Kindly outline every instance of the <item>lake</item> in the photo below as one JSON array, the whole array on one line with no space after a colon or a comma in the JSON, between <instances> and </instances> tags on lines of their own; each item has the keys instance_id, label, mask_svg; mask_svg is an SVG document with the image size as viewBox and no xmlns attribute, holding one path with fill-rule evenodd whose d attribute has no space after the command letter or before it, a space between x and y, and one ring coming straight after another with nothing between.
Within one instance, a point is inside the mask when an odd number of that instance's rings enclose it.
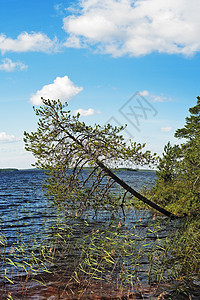
<instances>
[{"instance_id":1,"label":"lake","mask_svg":"<svg viewBox=\"0 0 200 300\"><path fill-rule=\"evenodd\" d=\"M24 236L25 242L29 240L31 236L37 232L43 232L51 226L59 215L51 204L44 195L42 191L42 186L46 177L45 172L34 170L32 171L24 171L0 172L0 219L1 233L6 237L7 241L6 247L11 247L16 240L16 238L19 234ZM156 176L155 172L145 172L121 171L117 173L122 179L138 191L144 186L149 187L153 186L155 184ZM99 215L100 219L105 218L105 215ZM142 216L137 216L135 221L139 218Z\"/></svg>"},{"instance_id":2,"label":"lake","mask_svg":"<svg viewBox=\"0 0 200 300\"><path fill-rule=\"evenodd\" d=\"M57 233L57 244L60 245L58 240L63 238L61 230L65 230L65 236L69 229L73 227L73 236L70 241L74 246L72 253L68 254L68 266L75 264L80 255L80 249L83 251L82 243L88 238L88 234L98 233L95 235L96 242L99 238L99 229L102 233L101 238L110 238L103 236L105 227L109 224L114 231L119 228L120 239L125 232L132 239L134 227L134 240L137 236L137 242L135 249L139 251L144 242L140 237L145 237L145 252L148 254L152 245L158 237L158 233L154 230L152 225L147 237L147 228L151 222L155 219L155 212L151 211L144 211L133 209L127 210L125 224L122 220L122 212L119 212L114 220L112 212L101 211L94 219L94 211L88 211L74 222L74 219L67 218L65 213L57 210L51 202L47 200L42 191L42 186L46 177L43 171L32 170L26 171L0 172L0 231L1 253L6 256L19 267L13 267L12 263L7 264L2 260L0 264L0 280L5 281L5 267L6 269L6 277L12 279L16 276L22 276L27 274L27 268L23 266L25 259L30 255L33 248L39 252L37 245L47 245L50 253L52 249L51 245L54 241L56 228L60 228ZM156 176L155 172L118 171L118 176L139 192L143 186L150 188L155 184ZM147 267L147 257L142 257L137 276L141 283L147 284L148 280ZM159 231L159 240L163 239L174 230L174 225L178 226L178 221L170 222ZM59 258L56 262L56 266L50 262L48 266L51 270L59 267L58 274L63 267L63 259ZM36 273L44 273L47 269L39 267ZM39 297L30 297L26 299L48 299ZM111 229L109 235L113 234ZM166 217L161 219L166 220ZM92 242L89 239L88 243ZM117 267L114 273L117 272Z\"/></svg>"}]
</instances>

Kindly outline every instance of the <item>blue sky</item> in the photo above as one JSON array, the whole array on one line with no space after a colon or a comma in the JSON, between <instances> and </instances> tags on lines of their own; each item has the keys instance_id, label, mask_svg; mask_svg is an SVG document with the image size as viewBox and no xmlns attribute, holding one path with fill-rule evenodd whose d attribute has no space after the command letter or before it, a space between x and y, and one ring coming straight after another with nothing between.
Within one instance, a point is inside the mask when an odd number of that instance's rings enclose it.
<instances>
[{"instance_id":1,"label":"blue sky","mask_svg":"<svg viewBox=\"0 0 200 300\"><path fill-rule=\"evenodd\" d=\"M0 164L0 168L12 167L21 168L29 168L34 161L32 155L24 150L23 135L24 130L31 131L36 129L36 118L32 109L32 105L39 105L41 96L69 102L69 109L75 113L79 110L82 120L89 124L110 122L114 125L127 124L127 131L123 134L127 137L142 143L146 142L148 149L161 154L164 146L169 141L176 142L173 136L176 129L182 127L188 114L188 108L195 105L200 85L199 79L200 59L200 21L199 17L200 5L200 0L106 0L59 1L53 0L44 1L18 0L0 0Z\"/></svg>"}]
</instances>

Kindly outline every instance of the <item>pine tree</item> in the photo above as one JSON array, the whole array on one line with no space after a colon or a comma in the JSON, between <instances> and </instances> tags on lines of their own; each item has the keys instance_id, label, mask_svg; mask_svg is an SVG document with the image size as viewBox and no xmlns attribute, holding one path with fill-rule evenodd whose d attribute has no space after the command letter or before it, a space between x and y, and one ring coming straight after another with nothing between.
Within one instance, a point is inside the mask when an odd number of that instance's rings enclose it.
<instances>
[{"instance_id":1,"label":"pine tree","mask_svg":"<svg viewBox=\"0 0 200 300\"><path fill-rule=\"evenodd\" d=\"M184 142L180 145L175 145L173 146L169 143L165 146L163 156L160 158L157 172L158 180L156 185L153 189L153 194L152 199L159 199L159 203L163 205L168 209L172 210L176 213L197 214L200 209L200 142L200 97L197 97L197 104L193 107L189 109L190 116L186 118L186 125L182 128L175 131L175 138L184 139Z\"/></svg>"},{"instance_id":2,"label":"pine tree","mask_svg":"<svg viewBox=\"0 0 200 300\"><path fill-rule=\"evenodd\" d=\"M79 115L75 116L70 116L70 111L66 111L67 104L63 104L59 101L49 100L43 100L43 105L39 109L35 109L36 115L39 116L38 128L36 132L29 133L25 132L25 148L33 153L37 160L35 165L40 168L48 170L48 177L46 187L49 195L53 196L57 203L64 202L67 207L73 207L80 209L91 207L95 209L99 207L109 208L122 207L126 204L127 194L137 197L140 200L169 217L176 217L172 214L136 191L117 176L111 169L120 165L126 165L131 166L137 164L143 165L153 163L156 157L148 151L144 151L145 144L131 143L129 146L125 143L124 138L120 133L123 127L113 127L109 124L102 126L99 125L89 126L79 120ZM113 193L111 188L115 185L119 185L123 192L117 197ZM85 167L90 167L91 169L87 174L83 172Z\"/></svg>"},{"instance_id":3,"label":"pine tree","mask_svg":"<svg viewBox=\"0 0 200 300\"><path fill-rule=\"evenodd\" d=\"M184 179L190 182L192 188L196 191L200 191L200 97L197 97L197 105L189 109L190 115L189 117L186 117L186 124L182 129L178 129L175 134L175 137L182 138L186 139L186 142L182 144L182 154L184 158L182 162L182 167L184 171Z\"/></svg>"}]
</instances>

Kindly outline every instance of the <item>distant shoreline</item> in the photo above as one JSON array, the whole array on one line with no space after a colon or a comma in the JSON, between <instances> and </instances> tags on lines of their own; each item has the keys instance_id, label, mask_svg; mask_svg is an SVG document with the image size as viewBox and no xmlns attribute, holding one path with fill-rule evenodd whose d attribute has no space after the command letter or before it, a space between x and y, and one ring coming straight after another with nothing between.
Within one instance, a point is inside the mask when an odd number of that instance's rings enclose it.
<instances>
[{"instance_id":1,"label":"distant shoreline","mask_svg":"<svg viewBox=\"0 0 200 300\"><path fill-rule=\"evenodd\" d=\"M20 171L18 169L14 168L3 168L5 169L0 169L0 172L7 172Z\"/></svg>"},{"instance_id":2,"label":"distant shoreline","mask_svg":"<svg viewBox=\"0 0 200 300\"><path fill-rule=\"evenodd\" d=\"M26 169L9 168L2 168L1 170L0 168L0 172L6 172L23 171L41 171L41 169L34 168ZM126 168L120 167L122 168L117 168L116 171L122 171L139 172L156 172L156 170L148 169L138 169ZM86 169L91 169L91 167L86 167L83 169L88 170Z\"/></svg>"}]
</instances>

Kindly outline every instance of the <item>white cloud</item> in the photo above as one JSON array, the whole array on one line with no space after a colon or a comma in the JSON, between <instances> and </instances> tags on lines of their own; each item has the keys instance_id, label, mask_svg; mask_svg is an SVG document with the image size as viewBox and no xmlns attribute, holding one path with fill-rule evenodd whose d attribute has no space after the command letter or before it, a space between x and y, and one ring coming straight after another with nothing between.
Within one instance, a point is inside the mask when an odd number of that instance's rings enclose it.
<instances>
[{"instance_id":1,"label":"white cloud","mask_svg":"<svg viewBox=\"0 0 200 300\"><path fill-rule=\"evenodd\" d=\"M64 44L64 46L68 47L69 48L80 48L82 47L80 42L79 38L73 35L71 35Z\"/></svg>"},{"instance_id":2,"label":"white cloud","mask_svg":"<svg viewBox=\"0 0 200 300\"><path fill-rule=\"evenodd\" d=\"M56 4L55 3L54 8L58 13L62 12L63 14L63 9L62 4Z\"/></svg>"},{"instance_id":3,"label":"white cloud","mask_svg":"<svg viewBox=\"0 0 200 300\"><path fill-rule=\"evenodd\" d=\"M165 102L172 101L172 99L167 97L163 95L160 96L152 94L152 95L149 96L152 98L153 102Z\"/></svg>"},{"instance_id":4,"label":"white cloud","mask_svg":"<svg viewBox=\"0 0 200 300\"><path fill-rule=\"evenodd\" d=\"M161 130L163 132L171 132L172 131L172 127L168 126L169 127L162 127Z\"/></svg>"},{"instance_id":5,"label":"white cloud","mask_svg":"<svg viewBox=\"0 0 200 300\"><path fill-rule=\"evenodd\" d=\"M3 34L0 34L0 50L3 54L9 51L16 52L26 52L30 51L41 52L49 52L56 51L58 48L58 43L56 37L52 40L44 34L39 32L40 33L33 32L31 33L23 32L15 39L10 38Z\"/></svg>"},{"instance_id":6,"label":"white cloud","mask_svg":"<svg viewBox=\"0 0 200 300\"><path fill-rule=\"evenodd\" d=\"M22 138L15 138L15 136L13 135L9 135L4 132L0 132L0 142L13 142L18 141Z\"/></svg>"},{"instance_id":7,"label":"white cloud","mask_svg":"<svg viewBox=\"0 0 200 300\"><path fill-rule=\"evenodd\" d=\"M144 91L140 91L139 94L144 97L146 97L152 102L167 102L172 101L172 98L170 97L168 97L164 95L158 95L148 92L150 91L145 90Z\"/></svg>"},{"instance_id":8,"label":"white cloud","mask_svg":"<svg viewBox=\"0 0 200 300\"><path fill-rule=\"evenodd\" d=\"M116 57L125 55L136 56L145 55L155 51L162 53L192 55L200 50L200 17L199 19L200 4L199 0L132 0L79 0L79 12L70 15L63 19L63 27L69 36L65 44L68 47L77 47L95 46L100 52L110 54Z\"/></svg>"},{"instance_id":9,"label":"white cloud","mask_svg":"<svg viewBox=\"0 0 200 300\"><path fill-rule=\"evenodd\" d=\"M76 116L78 112L81 116L89 116L97 114L98 114L102 113L99 111L93 110L95 109L90 108L87 110L85 110L81 108L80 108L76 110L75 109L74 113Z\"/></svg>"},{"instance_id":10,"label":"white cloud","mask_svg":"<svg viewBox=\"0 0 200 300\"><path fill-rule=\"evenodd\" d=\"M150 93L146 90L145 90L138 93L142 96L148 96L149 94Z\"/></svg>"},{"instance_id":11,"label":"white cloud","mask_svg":"<svg viewBox=\"0 0 200 300\"><path fill-rule=\"evenodd\" d=\"M0 64L0 71L12 72L17 70L21 71L27 69L28 66L24 64L23 63L18 61L19 62L14 62L10 59L8 58L6 58L2 60L2 64Z\"/></svg>"},{"instance_id":12,"label":"white cloud","mask_svg":"<svg viewBox=\"0 0 200 300\"><path fill-rule=\"evenodd\" d=\"M56 4L54 5L54 9L56 13L56 16L61 17L59 16L64 16L65 14L66 9L65 9L63 4L61 3Z\"/></svg>"},{"instance_id":13,"label":"white cloud","mask_svg":"<svg viewBox=\"0 0 200 300\"><path fill-rule=\"evenodd\" d=\"M68 100L83 90L83 88L81 87L76 86L68 77L69 76L66 76L62 77L57 77L52 84L46 85L40 90L37 91L30 99L33 104L37 105L41 105L42 103L41 96L45 99L51 99L58 100L58 99L63 102Z\"/></svg>"}]
</instances>

